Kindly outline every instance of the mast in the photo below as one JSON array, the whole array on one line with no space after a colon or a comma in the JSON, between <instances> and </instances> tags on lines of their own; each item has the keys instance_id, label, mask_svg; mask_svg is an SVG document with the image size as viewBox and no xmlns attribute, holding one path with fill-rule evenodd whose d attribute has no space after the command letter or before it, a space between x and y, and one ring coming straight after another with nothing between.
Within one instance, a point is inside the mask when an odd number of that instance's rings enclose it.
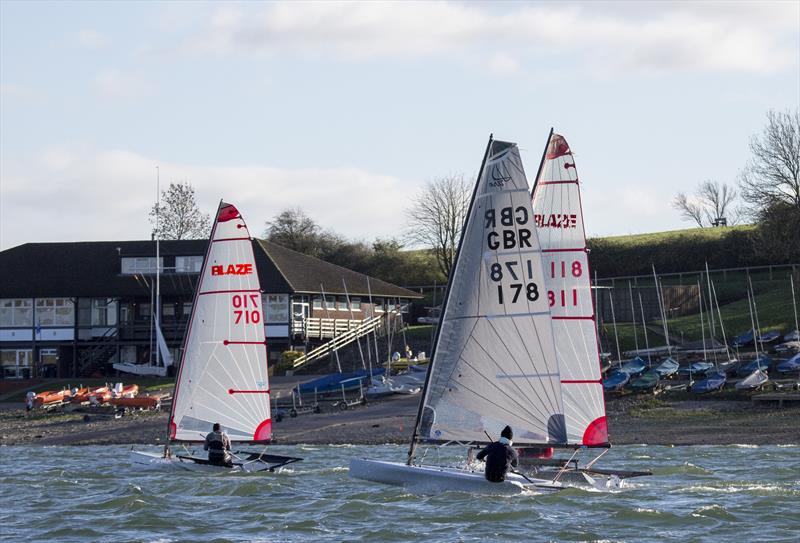
<instances>
[{"instance_id":1,"label":"mast","mask_svg":"<svg viewBox=\"0 0 800 543\"><path fill-rule=\"evenodd\" d=\"M798 319L797 304L796 299L793 279L793 275L790 275L790 284L791 288L793 305L795 324L795 330L800 334L800 326L798 326Z\"/></svg>"},{"instance_id":2,"label":"mast","mask_svg":"<svg viewBox=\"0 0 800 543\"><path fill-rule=\"evenodd\" d=\"M167 423L167 428L164 453L166 458L169 453L169 445L171 441L171 427L173 423L173 418L177 402L178 385L185 362L185 355L191 330L191 320L194 316L202 286L203 273L203 269L208 260L212 247L212 243L218 223L218 218L224 201L220 200L209 237L207 246L197 283L193 297L192 309L190 321L187 325L182 344L181 355L176 377L171 408Z\"/></svg>"},{"instance_id":3,"label":"mast","mask_svg":"<svg viewBox=\"0 0 800 543\"><path fill-rule=\"evenodd\" d=\"M758 356L758 343L761 343L761 351L764 352L763 342L761 342L761 338L760 325L758 317L757 309L754 290L752 285L752 281L750 276L748 272L748 281L750 285L751 296L752 302L752 310L755 317L755 325L757 329L757 335L758 336L754 335L754 339L757 346L757 358ZM758 366L760 370L760 362Z\"/></svg>"},{"instance_id":4,"label":"mast","mask_svg":"<svg viewBox=\"0 0 800 543\"><path fill-rule=\"evenodd\" d=\"M617 324L616 322L614 304L611 289L609 289L609 299L612 316L612 319L614 332L617 354L617 359L619 360L621 359L621 355L619 342L617 330Z\"/></svg>"},{"instance_id":5,"label":"mast","mask_svg":"<svg viewBox=\"0 0 800 543\"><path fill-rule=\"evenodd\" d=\"M664 333L668 351L668 354L671 354L671 348L666 317L666 313L662 297L662 292L657 274L653 263L652 267L656 290L663 328Z\"/></svg>"},{"instance_id":6,"label":"mast","mask_svg":"<svg viewBox=\"0 0 800 543\"><path fill-rule=\"evenodd\" d=\"M493 141L493 134L490 134L489 138L473 190L468 210L463 222L458 245L453 265L451 269L441 309L433 347L424 384L413 431L406 464L411 465L413 460L418 432L425 404L429 382L434 368L436 354L435 349L438 344L443 321L451 293L452 279L459 264L460 256L466 231L485 166Z\"/></svg>"},{"instance_id":7,"label":"mast","mask_svg":"<svg viewBox=\"0 0 800 543\"><path fill-rule=\"evenodd\" d=\"M161 302L160 293L160 275L161 271L160 260L160 224L159 220L160 212L160 170L158 165L156 166L157 174L157 196L156 219L156 282L155 305L155 326L160 327ZM157 368L160 364L160 349L156 338L156 352L155 365Z\"/></svg>"},{"instance_id":8,"label":"mast","mask_svg":"<svg viewBox=\"0 0 800 543\"><path fill-rule=\"evenodd\" d=\"M380 361L378 343L377 336L378 330L378 326L373 326L373 335L375 354L375 360L376 366L380 365ZM369 300L370 305L372 309L373 317L375 313L375 307L373 301L369 277L367 277L367 284ZM367 339L367 345L368 351L370 348L369 341ZM371 374L370 379L373 378Z\"/></svg>"},{"instance_id":9,"label":"mast","mask_svg":"<svg viewBox=\"0 0 800 543\"><path fill-rule=\"evenodd\" d=\"M715 289L715 285L713 281L711 281L711 286L713 297L713 303L716 307L717 314L721 329L723 340L726 350L726 356L728 357L728 361L732 361L730 350L728 345L722 317ZM713 311L713 304L712 308Z\"/></svg>"},{"instance_id":10,"label":"mast","mask_svg":"<svg viewBox=\"0 0 800 543\"><path fill-rule=\"evenodd\" d=\"M638 339L636 329L636 322L634 301L631 283L628 279L628 286L630 298L631 306L631 312L634 336L635 348L638 353L639 348Z\"/></svg>"},{"instance_id":11,"label":"mast","mask_svg":"<svg viewBox=\"0 0 800 543\"><path fill-rule=\"evenodd\" d=\"M651 354L649 345L649 341L647 335L647 330L644 310L643 309L643 304L641 294L639 291L638 296L643 326L645 343L647 353L648 361L648 365L652 365L651 358Z\"/></svg>"},{"instance_id":12,"label":"mast","mask_svg":"<svg viewBox=\"0 0 800 543\"><path fill-rule=\"evenodd\" d=\"M702 294L700 282L699 280L697 284L698 288L699 306L700 315L701 331L703 354L704 361L707 361L706 343L705 336L705 332L703 314L703 305ZM691 379L691 371L690 373L690 381ZM715 368L716 366L716 359L715 361Z\"/></svg>"},{"instance_id":13,"label":"mast","mask_svg":"<svg viewBox=\"0 0 800 543\"><path fill-rule=\"evenodd\" d=\"M534 195L538 184L539 179L541 175L548 149L555 129L551 126L544 148L540 162L531 192L531 199Z\"/></svg>"},{"instance_id":14,"label":"mast","mask_svg":"<svg viewBox=\"0 0 800 543\"><path fill-rule=\"evenodd\" d=\"M751 291L749 288L747 292L748 300L748 305L750 314L751 322L751 330L753 334L755 350L757 359L759 358L758 343L756 337L756 324L753 317L753 307L752 302ZM760 369L760 363L759 366Z\"/></svg>"},{"instance_id":15,"label":"mast","mask_svg":"<svg viewBox=\"0 0 800 543\"><path fill-rule=\"evenodd\" d=\"M349 309L351 320L355 320L354 317L351 302L346 284L344 277L342 277L342 280L346 298ZM360 336L357 336L356 338L361 361L362 363L362 367L366 370L367 368L364 357L360 341ZM370 365L370 374L371 372L371 363Z\"/></svg>"},{"instance_id":16,"label":"mast","mask_svg":"<svg viewBox=\"0 0 800 543\"><path fill-rule=\"evenodd\" d=\"M323 304L326 312L326 317L329 318L329 314L326 297L323 285L321 282L320 288L323 300ZM333 350L336 360L337 366L339 373L343 372L338 353L338 346ZM336 331L335 320L334 318L333 329L333 338L331 341L335 340L337 335ZM336 296L333 297L334 309L336 304Z\"/></svg>"}]
</instances>

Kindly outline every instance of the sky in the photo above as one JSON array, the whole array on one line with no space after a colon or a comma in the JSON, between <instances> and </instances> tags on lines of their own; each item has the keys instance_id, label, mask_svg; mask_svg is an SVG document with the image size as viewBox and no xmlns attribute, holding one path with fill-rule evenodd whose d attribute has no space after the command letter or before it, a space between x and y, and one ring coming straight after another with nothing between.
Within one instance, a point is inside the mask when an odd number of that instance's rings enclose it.
<instances>
[{"instance_id":1,"label":"sky","mask_svg":"<svg viewBox=\"0 0 800 543\"><path fill-rule=\"evenodd\" d=\"M148 212L156 197L156 166L164 189L169 182L191 182L203 211L213 212L221 198L238 206L254 235L262 234L265 222L287 207L300 207L323 227L360 241L402 236L413 196L434 178L461 173L474 180L489 136L518 143L531 182L551 125L570 142L581 180L587 235L600 236L659 231L690 227L670 205L677 191L691 192L705 179L733 183L748 158L748 140L763 129L767 111L800 108L800 1L750 2L145 2L0 1L0 251L26 242L149 239Z\"/></svg>"}]
</instances>

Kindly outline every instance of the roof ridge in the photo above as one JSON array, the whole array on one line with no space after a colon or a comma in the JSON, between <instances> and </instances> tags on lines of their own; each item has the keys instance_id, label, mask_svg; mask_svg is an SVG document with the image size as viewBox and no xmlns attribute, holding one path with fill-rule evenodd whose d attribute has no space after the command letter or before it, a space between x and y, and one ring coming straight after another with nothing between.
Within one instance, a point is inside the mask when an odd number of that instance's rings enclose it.
<instances>
[{"instance_id":1,"label":"roof ridge","mask_svg":"<svg viewBox=\"0 0 800 543\"><path fill-rule=\"evenodd\" d=\"M289 285L293 292L297 292L297 288L295 286L278 264L269 252L264 245L267 240L259 238L253 238L258 242L261 247L263 252L266 256L272 263L286 282Z\"/></svg>"}]
</instances>

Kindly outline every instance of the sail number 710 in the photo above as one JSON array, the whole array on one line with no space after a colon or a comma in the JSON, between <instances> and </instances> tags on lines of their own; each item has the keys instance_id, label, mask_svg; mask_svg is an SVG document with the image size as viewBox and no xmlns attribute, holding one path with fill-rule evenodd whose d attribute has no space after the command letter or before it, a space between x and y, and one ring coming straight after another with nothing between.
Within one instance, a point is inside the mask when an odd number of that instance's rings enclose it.
<instances>
[{"instance_id":1,"label":"sail number 710","mask_svg":"<svg viewBox=\"0 0 800 543\"><path fill-rule=\"evenodd\" d=\"M524 281L525 272L517 261L509 261L505 263L505 272L502 264L498 263L493 263L490 267L490 271L489 275L491 280L497 283L501 282L506 271L513 281ZM519 300L524 288L525 296L528 301L535 302L539 297L539 291L536 282L518 283L512 283L507 286L510 288L511 303L515 303ZM505 299L503 284L497 284L498 300L499 304L503 304ZM532 261L526 261L528 279L533 279L533 272Z\"/></svg>"},{"instance_id":2,"label":"sail number 710","mask_svg":"<svg viewBox=\"0 0 800 543\"><path fill-rule=\"evenodd\" d=\"M258 324L261 320L261 314L258 306L259 294L250 294L248 295L236 295L232 296L233 313L235 318L234 324Z\"/></svg>"}]
</instances>

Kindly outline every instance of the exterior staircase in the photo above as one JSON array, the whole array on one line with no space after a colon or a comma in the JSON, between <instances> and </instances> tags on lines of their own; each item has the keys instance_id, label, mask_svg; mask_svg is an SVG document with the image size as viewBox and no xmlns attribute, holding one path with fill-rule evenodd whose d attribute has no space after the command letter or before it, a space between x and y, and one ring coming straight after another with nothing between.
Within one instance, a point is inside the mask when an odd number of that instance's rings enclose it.
<instances>
[{"instance_id":1,"label":"exterior staircase","mask_svg":"<svg viewBox=\"0 0 800 543\"><path fill-rule=\"evenodd\" d=\"M381 330L383 326L383 316L374 316L363 320L333 319L306 319L306 338L333 338L328 341L297 358L293 364L293 369L297 369L309 363L329 355L339 349L376 330ZM311 321L322 321L317 323Z\"/></svg>"}]
</instances>

